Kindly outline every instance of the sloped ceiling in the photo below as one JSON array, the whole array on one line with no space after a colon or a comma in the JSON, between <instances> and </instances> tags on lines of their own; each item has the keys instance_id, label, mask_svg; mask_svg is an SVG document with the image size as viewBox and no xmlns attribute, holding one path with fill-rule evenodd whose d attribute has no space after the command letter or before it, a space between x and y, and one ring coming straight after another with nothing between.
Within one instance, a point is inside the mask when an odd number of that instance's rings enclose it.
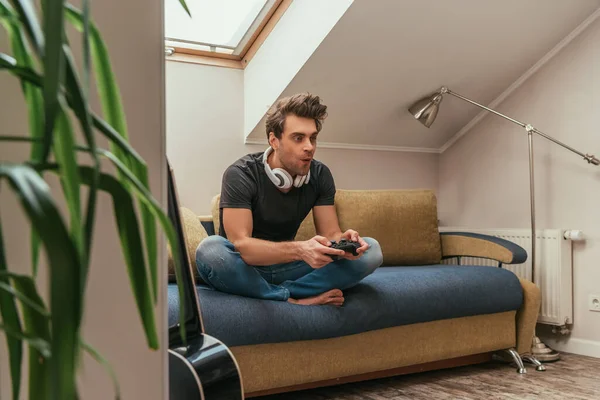
<instances>
[{"instance_id":1,"label":"sloped ceiling","mask_svg":"<svg viewBox=\"0 0 600 400\"><path fill-rule=\"evenodd\" d=\"M329 116L325 122L320 142L358 146L395 146L403 148L438 150L482 110L451 96L444 97L435 125L426 129L406 111L413 102L445 85L454 91L483 104L488 104L501 94L600 7L600 0L571 0L567 1L525 0L484 1L478 0L426 1L422 0L355 0L347 11L281 94L280 98L298 92L308 91L320 95L328 108ZM264 118L248 136L249 141L265 140ZM518 119L527 117L512 115Z\"/></svg>"}]
</instances>

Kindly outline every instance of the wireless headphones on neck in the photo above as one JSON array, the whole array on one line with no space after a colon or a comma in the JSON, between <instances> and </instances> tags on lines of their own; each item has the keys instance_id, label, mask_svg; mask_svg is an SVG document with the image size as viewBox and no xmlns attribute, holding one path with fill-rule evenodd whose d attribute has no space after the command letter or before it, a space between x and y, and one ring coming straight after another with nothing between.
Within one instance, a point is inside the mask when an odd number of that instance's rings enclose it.
<instances>
[{"instance_id":1,"label":"wireless headphones on neck","mask_svg":"<svg viewBox=\"0 0 600 400\"><path fill-rule=\"evenodd\" d=\"M310 172L306 175L298 175L294 180L292 177L285 169L279 168L271 169L267 161L269 154L273 151L272 147L268 147L263 155L263 162L265 169L267 175L277 188L282 189L288 189L293 186L298 188L305 184L308 184L310 177Z\"/></svg>"}]
</instances>

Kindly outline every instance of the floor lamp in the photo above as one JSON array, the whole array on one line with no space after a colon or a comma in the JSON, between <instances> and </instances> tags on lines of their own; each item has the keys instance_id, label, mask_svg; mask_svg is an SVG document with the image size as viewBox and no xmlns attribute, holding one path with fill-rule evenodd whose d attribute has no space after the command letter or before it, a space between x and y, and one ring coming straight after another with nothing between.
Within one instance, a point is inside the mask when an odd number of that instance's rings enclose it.
<instances>
[{"instance_id":1,"label":"floor lamp","mask_svg":"<svg viewBox=\"0 0 600 400\"><path fill-rule=\"evenodd\" d=\"M527 132L528 136L530 187L531 220L532 254L532 282L535 282L536 250L535 209L534 186L533 140L533 133L537 134L551 141L580 156L590 164L598 166L600 162L594 155L584 154L568 146L538 130L531 125L523 123L475 102L454 92L450 91L447 87L441 87L438 91L417 101L409 108L409 112L424 125L429 128L435 120L441 102L444 94L450 94L472 104L504 118L524 128ZM531 351L531 355L543 362L559 360L559 353L549 348L534 335ZM533 361L526 357L522 357L528 361Z\"/></svg>"}]
</instances>

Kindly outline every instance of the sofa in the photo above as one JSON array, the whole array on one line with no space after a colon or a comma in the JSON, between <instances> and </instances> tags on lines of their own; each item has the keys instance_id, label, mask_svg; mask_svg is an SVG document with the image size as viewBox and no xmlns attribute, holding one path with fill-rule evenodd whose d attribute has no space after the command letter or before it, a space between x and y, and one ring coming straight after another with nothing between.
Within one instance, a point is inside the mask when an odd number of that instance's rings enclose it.
<instances>
[{"instance_id":1,"label":"sofa","mask_svg":"<svg viewBox=\"0 0 600 400\"><path fill-rule=\"evenodd\" d=\"M439 231L436 196L431 190L337 190L336 209L342 231L350 228L379 241L383 255L383 265L351 289L344 291L344 306L305 306L281 302L242 297L212 290L196 275L196 283L205 332L226 344L235 357L241 372L245 397L250 397L401 374L485 362L500 353L512 354L517 364L519 356L529 353L540 306L540 292L537 286L502 268L503 264L522 263L528 257L524 249L509 241L485 235ZM182 206L182 212L190 261L195 266L195 250L205 237L219 233L219 194L212 200L212 215L200 216ZM176 283L170 281L168 290L170 326L176 324L178 316L178 297ZM499 267L459 265L462 255L497 259ZM311 212L301 226L294 240L307 240L316 234Z\"/></svg>"}]
</instances>

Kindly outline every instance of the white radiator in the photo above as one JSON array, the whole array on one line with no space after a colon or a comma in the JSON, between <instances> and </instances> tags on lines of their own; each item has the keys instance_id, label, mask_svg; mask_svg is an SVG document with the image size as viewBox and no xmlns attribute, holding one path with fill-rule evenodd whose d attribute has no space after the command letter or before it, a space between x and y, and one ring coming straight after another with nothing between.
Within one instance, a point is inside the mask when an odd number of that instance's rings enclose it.
<instances>
[{"instance_id":1,"label":"white radiator","mask_svg":"<svg viewBox=\"0 0 600 400\"><path fill-rule=\"evenodd\" d=\"M572 246L571 241L564 238L565 230L555 229L536 230L536 255L535 282L541 291L542 303L538 323L561 326L573 323L572 268ZM518 276L527 280L531 281L531 229L480 229L440 227L440 232L456 231L478 233L494 236L510 241L524 248L528 255L526 262L521 264L503 264L502 267L513 272ZM493 260L471 257L461 257L460 264L468 265L498 266L498 262ZM441 261L445 264L457 264L456 257Z\"/></svg>"}]
</instances>

